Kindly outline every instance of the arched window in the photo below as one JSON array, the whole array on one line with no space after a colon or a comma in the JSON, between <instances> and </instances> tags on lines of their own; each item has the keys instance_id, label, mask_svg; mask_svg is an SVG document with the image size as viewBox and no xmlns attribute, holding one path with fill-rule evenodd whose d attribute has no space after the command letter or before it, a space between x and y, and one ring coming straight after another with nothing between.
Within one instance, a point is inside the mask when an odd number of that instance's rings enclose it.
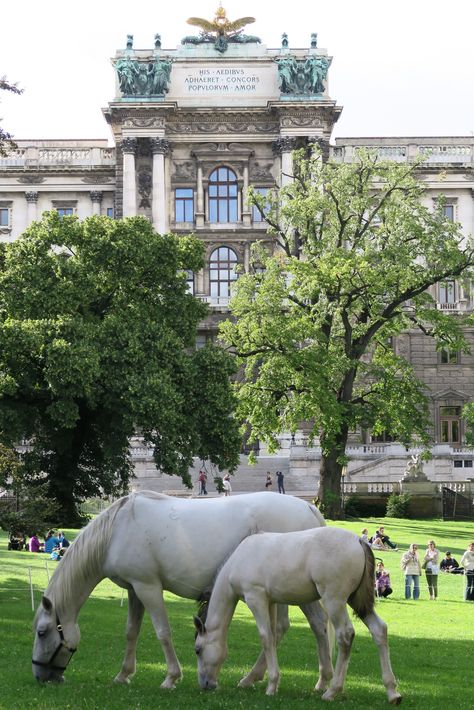
<instances>
[{"instance_id":1,"label":"arched window","mask_svg":"<svg viewBox=\"0 0 474 710\"><path fill-rule=\"evenodd\" d=\"M224 167L219 167L212 172L209 178L208 196L209 198L209 222L218 223L238 222L238 183L236 174L228 168Z\"/></svg>"},{"instance_id":2,"label":"arched window","mask_svg":"<svg viewBox=\"0 0 474 710\"><path fill-rule=\"evenodd\" d=\"M231 294L231 289L232 283L236 281L237 277L235 270L237 263L237 255L233 250L227 247L219 247L212 252L210 259L210 292L211 300L220 299L228 299Z\"/></svg>"}]
</instances>

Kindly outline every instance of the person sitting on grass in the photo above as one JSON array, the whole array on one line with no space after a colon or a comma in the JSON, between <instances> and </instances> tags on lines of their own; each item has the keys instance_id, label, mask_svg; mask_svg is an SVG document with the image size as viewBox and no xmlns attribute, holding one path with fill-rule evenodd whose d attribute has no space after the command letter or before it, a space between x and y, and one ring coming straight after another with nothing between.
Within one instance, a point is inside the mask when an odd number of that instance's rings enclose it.
<instances>
[{"instance_id":1,"label":"person sitting on grass","mask_svg":"<svg viewBox=\"0 0 474 710\"><path fill-rule=\"evenodd\" d=\"M30 538L28 545L29 549L30 552L34 553L38 553L42 551L42 544L36 534L33 534Z\"/></svg>"},{"instance_id":2,"label":"person sitting on grass","mask_svg":"<svg viewBox=\"0 0 474 710\"><path fill-rule=\"evenodd\" d=\"M371 544L372 549L382 551L387 551L388 549L384 544L381 537L377 536L374 536L374 537Z\"/></svg>"},{"instance_id":3,"label":"person sitting on grass","mask_svg":"<svg viewBox=\"0 0 474 710\"><path fill-rule=\"evenodd\" d=\"M374 535L371 539L371 542L373 542L375 538L380 537L382 541L385 546L392 549L396 551L398 550L397 545L390 540L389 536L385 534L385 530L384 526L379 526Z\"/></svg>"},{"instance_id":4,"label":"person sitting on grass","mask_svg":"<svg viewBox=\"0 0 474 710\"><path fill-rule=\"evenodd\" d=\"M380 561L377 563L376 570L376 576L375 587L377 596L385 598L389 596L393 591L390 584L390 580L389 571L384 568L384 563Z\"/></svg>"},{"instance_id":5,"label":"person sitting on grass","mask_svg":"<svg viewBox=\"0 0 474 710\"><path fill-rule=\"evenodd\" d=\"M462 574L463 572L462 568L459 567L459 564L455 558L453 558L450 551L445 552L445 558L441 561L440 565L440 569L442 572L454 574Z\"/></svg>"},{"instance_id":6,"label":"person sitting on grass","mask_svg":"<svg viewBox=\"0 0 474 710\"><path fill-rule=\"evenodd\" d=\"M59 561L61 556L60 553L60 549L59 545L55 545L50 555L50 558L54 561Z\"/></svg>"},{"instance_id":7,"label":"person sitting on grass","mask_svg":"<svg viewBox=\"0 0 474 710\"><path fill-rule=\"evenodd\" d=\"M59 546L60 542L58 537L56 536L55 531L51 529L47 533L45 538L44 547L44 552L48 554L52 553L53 549L56 545Z\"/></svg>"}]
</instances>

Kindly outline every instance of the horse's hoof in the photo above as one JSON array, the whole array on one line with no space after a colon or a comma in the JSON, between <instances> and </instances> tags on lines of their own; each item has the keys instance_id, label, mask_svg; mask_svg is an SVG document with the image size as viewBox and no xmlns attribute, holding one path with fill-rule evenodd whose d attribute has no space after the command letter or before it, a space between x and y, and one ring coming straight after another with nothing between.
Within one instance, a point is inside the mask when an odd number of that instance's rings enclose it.
<instances>
[{"instance_id":1,"label":"horse's hoof","mask_svg":"<svg viewBox=\"0 0 474 710\"><path fill-rule=\"evenodd\" d=\"M322 696L322 700L329 701L333 701L335 698L335 693L331 692L333 691L327 690Z\"/></svg>"},{"instance_id":2,"label":"horse's hoof","mask_svg":"<svg viewBox=\"0 0 474 710\"><path fill-rule=\"evenodd\" d=\"M277 691L277 689L275 688L271 688L267 687L266 691L266 695L271 696L276 695Z\"/></svg>"},{"instance_id":3,"label":"horse's hoof","mask_svg":"<svg viewBox=\"0 0 474 710\"><path fill-rule=\"evenodd\" d=\"M397 693L398 694L394 695L390 698L389 699L389 703L393 705L399 705L402 701L402 697L401 695Z\"/></svg>"},{"instance_id":4,"label":"horse's hoof","mask_svg":"<svg viewBox=\"0 0 474 710\"><path fill-rule=\"evenodd\" d=\"M160 688L165 689L172 690L176 689L176 682L180 681L181 677L173 679L171 678L165 678L165 679L160 686Z\"/></svg>"},{"instance_id":5,"label":"horse's hoof","mask_svg":"<svg viewBox=\"0 0 474 710\"><path fill-rule=\"evenodd\" d=\"M124 676L120 674L118 674L114 679L114 681L112 682L119 684L130 684L130 679L128 676Z\"/></svg>"}]
</instances>

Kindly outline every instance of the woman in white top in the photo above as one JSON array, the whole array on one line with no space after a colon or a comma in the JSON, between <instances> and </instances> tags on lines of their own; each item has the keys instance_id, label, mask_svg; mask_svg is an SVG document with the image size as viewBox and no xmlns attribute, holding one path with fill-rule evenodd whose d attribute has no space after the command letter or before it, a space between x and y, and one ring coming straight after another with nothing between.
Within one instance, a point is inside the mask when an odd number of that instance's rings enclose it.
<instances>
[{"instance_id":1,"label":"woman in white top","mask_svg":"<svg viewBox=\"0 0 474 710\"><path fill-rule=\"evenodd\" d=\"M464 569L466 577L466 583L465 600L470 601L474 601L474 542L471 542L461 559L461 565Z\"/></svg>"},{"instance_id":2,"label":"woman in white top","mask_svg":"<svg viewBox=\"0 0 474 710\"><path fill-rule=\"evenodd\" d=\"M434 541L430 540L428 543L428 547L425 553L424 558L423 567L425 570L429 594L430 594L430 600L436 600L438 595L438 585L439 563L439 552L436 547Z\"/></svg>"}]
</instances>

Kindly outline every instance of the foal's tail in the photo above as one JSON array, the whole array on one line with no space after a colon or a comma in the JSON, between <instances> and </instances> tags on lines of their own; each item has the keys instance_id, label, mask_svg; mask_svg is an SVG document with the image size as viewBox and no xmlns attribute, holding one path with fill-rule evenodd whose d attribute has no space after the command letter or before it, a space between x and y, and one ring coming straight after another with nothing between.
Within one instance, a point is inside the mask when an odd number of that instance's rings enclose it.
<instances>
[{"instance_id":1,"label":"foal's tail","mask_svg":"<svg viewBox=\"0 0 474 710\"><path fill-rule=\"evenodd\" d=\"M359 618L364 619L369 613L373 612L375 603L374 575L375 567L375 559L371 547L365 542L359 538L359 542L364 553L365 561L363 574L360 582L357 588L348 598L348 603L352 608L354 612Z\"/></svg>"}]
</instances>

